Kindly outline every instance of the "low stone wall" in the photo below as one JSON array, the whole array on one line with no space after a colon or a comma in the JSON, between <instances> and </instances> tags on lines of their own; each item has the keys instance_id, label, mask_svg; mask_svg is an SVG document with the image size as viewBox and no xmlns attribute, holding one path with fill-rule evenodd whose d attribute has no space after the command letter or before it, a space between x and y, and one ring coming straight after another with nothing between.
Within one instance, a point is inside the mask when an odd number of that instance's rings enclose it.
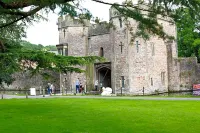
<instances>
[{"instance_id":1,"label":"low stone wall","mask_svg":"<svg viewBox=\"0 0 200 133\"><path fill-rule=\"evenodd\" d=\"M177 58L173 60L173 71L171 72L172 78L172 85L173 87L168 91L178 91L187 90L191 90L194 83L195 84L200 83L200 64L197 63L197 58L195 57L189 57L187 58Z\"/></svg>"},{"instance_id":2,"label":"low stone wall","mask_svg":"<svg viewBox=\"0 0 200 133\"><path fill-rule=\"evenodd\" d=\"M48 73L52 76L48 79L46 79L40 75L38 75L30 76L32 75L28 72L19 72L21 73L17 73L13 74L13 76L15 79L15 81L10 85L9 86L5 85L5 89L20 90L22 90L32 88L36 88L38 90L40 87L46 89L47 85L47 83L51 83L54 84L55 88L58 89L59 87L59 81L60 81L59 77L59 73L54 72L50 72Z\"/></svg>"}]
</instances>

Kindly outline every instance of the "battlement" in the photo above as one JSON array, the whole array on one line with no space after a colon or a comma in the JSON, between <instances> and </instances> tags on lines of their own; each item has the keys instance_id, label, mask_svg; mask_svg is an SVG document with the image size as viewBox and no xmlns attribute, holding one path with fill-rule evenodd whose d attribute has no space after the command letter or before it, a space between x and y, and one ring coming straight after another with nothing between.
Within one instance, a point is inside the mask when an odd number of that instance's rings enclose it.
<instances>
[{"instance_id":1,"label":"battlement","mask_svg":"<svg viewBox=\"0 0 200 133\"><path fill-rule=\"evenodd\" d=\"M110 20L117 17L121 17L122 15L113 7L112 6L109 10L109 18Z\"/></svg>"},{"instance_id":2,"label":"battlement","mask_svg":"<svg viewBox=\"0 0 200 133\"><path fill-rule=\"evenodd\" d=\"M105 34L109 34L110 33L110 29L107 25L106 23L102 22L99 24L91 24L89 28L89 36L93 36Z\"/></svg>"},{"instance_id":3,"label":"battlement","mask_svg":"<svg viewBox=\"0 0 200 133\"><path fill-rule=\"evenodd\" d=\"M58 24L57 22L58 28L58 29L68 27L80 27L87 26L87 28L90 24L89 20L85 19L82 20L82 22L78 19L70 17L72 16L67 15L65 16L60 16L58 19Z\"/></svg>"},{"instance_id":4,"label":"battlement","mask_svg":"<svg viewBox=\"0 0 200 133\"><path fill-rule=\"evenodd\" d=\"M119 18L124 16L118 11L118 10L113 7L112 6L109 10L109 16L110 20L115 18ZM147 4L143 3L144 4L134 4L135 7L138 7L138 9L144 9L142 10L141 11L143 15L146 15L150 12L146 11L150 8L149 7ZM167 16L163 17L162 15L157 15L157 19L160 20L161 20L165 21L169 23L169 21L172 25L174 23L172 19L171 18ZM134 8L128 7L129 9L133 9Z\"/></svg>"}]
</instances>

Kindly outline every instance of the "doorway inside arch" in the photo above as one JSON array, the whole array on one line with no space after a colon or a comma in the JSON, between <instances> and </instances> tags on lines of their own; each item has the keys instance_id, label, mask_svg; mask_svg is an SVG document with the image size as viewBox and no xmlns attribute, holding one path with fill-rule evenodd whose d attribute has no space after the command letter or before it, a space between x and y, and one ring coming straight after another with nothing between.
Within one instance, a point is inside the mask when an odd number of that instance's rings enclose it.
<instances>
[{"instance_id":1,"label":"doorway inside arch","mask_svg":"<svg viewBox=\"0 0 200 133\"><path fill-rule=\"evenodd\" d=\"M99 88L104 87L108 87L112 88L111 83L111 63L109 62L105 63L101 63L95 64L96 72L96 80L98 80Z\"/></svg>"}]
</instances>

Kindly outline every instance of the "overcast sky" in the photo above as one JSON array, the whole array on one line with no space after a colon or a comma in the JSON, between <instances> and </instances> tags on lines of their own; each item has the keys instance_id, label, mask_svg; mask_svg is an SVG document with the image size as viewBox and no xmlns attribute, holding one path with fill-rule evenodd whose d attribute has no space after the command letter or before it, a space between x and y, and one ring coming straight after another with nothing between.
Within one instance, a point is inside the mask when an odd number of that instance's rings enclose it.
<instances>
[{"instance_id":1,"label":"overcast sky","mask_svg":"<svg viewBox=\"0 0 200 133\"><path fill-rule=\"evenodd\" d=\"M48 22L43 21L38 23L36 23L32 26L29 27L27 31L27 36L26 40L30 42L35 44L50 45L55 45L59 43L58 29L56 24L58 16L56 14L52 13L51 12L48 16ZM94 17L95 15L103 20L109 21L109 10L110 6L90 1L91 0L85 0L85 2L83 2L83 7L84 7L90 10ZM116 2L121 3L125 0L105 0L103 1L112 2Z\"/></svg>"}]
</instances>

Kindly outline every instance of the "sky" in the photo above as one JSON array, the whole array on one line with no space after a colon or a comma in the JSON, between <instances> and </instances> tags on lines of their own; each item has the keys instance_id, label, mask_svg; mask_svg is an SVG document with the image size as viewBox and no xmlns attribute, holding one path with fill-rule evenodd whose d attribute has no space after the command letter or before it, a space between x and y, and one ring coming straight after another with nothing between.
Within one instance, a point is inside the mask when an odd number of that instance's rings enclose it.
<instances>
[{"instance_id":1,"label":"sky","mask_svg":"<svg viewBox=\"0 0 200 133\"><path fill-rule=\"evenodd\" d=\"M45 46L50 45L54 45L59 44L58 28L56 24L57 22L58 15L54 13L49 13L47 18L48 18L48 21L40 21L39 23L35 23L27 29L27 37L28 38L24 39L34 44L41 44ZM109 10L110 6L94 2L93 2L90 0L84 0L82 4L82 6L86 8L96 17L96 16L103 20L109 21ZM103 0L106 2L115 3L113 2L121 3L125 0Z\"/></svg>"}]
</instances>

